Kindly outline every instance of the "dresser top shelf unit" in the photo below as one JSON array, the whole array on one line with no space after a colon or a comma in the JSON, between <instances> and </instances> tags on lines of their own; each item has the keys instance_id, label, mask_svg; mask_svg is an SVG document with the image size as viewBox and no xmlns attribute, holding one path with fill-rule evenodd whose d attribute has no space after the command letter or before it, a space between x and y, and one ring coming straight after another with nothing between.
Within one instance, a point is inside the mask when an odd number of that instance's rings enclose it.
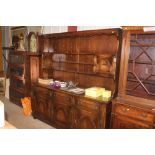
<instances>
[{"instance_id":1,"label":"dresser top shelf unit","mask_svg":"<svg viewBox=\"0 0 155 155\"><path fill-rule=\"evenodd\" d=\"M38 49L42 57L40 78L52 78L56 80L65 81L72 81L78 83L79 86L86 88L96 86L105 88L111 91L116 94L117 90L119 70L120 55L121 45L121 29L104 29L100 30L94 30L74 32L68 32L56 34L38 35Z\"/></svg>"}]
</instances>

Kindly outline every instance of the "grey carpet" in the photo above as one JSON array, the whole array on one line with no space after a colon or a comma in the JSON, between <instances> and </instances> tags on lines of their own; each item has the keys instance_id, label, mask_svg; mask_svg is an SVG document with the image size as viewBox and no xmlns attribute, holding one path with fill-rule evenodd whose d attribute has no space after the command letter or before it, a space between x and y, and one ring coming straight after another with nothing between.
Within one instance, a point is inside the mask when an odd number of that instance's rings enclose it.
<instances>
[{"instance_id":1,"label":"grey carpet","mask_svg":"<svg viewBox=\"0 0 155 155\"><path fill-rule=\"evenodd\" d=\"M20 129L54 129L53 127L37 119L35 119L31 116L26 116L23 114L22 107L20 107L12 103L6 98L2 96L0 96L0 100L4 103L5 113L5 119L17 128Z\"/></svg>"}]
</instances>

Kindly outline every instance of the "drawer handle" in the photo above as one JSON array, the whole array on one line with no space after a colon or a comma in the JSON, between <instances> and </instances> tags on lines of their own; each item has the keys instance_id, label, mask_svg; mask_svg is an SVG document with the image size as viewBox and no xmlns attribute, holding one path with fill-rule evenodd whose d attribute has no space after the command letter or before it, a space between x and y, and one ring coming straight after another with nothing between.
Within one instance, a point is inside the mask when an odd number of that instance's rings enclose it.
<instances>
[{"instance_id":1,"label":"drawer handle","mask_svg":"<svg viewBox=\"0 0 155 155\"><path fill-rule=\"evenodd\" d=\"M121 110L124 112L127 112L131 109L128 108L126 108Z\"/></svg>"}]
</instances>

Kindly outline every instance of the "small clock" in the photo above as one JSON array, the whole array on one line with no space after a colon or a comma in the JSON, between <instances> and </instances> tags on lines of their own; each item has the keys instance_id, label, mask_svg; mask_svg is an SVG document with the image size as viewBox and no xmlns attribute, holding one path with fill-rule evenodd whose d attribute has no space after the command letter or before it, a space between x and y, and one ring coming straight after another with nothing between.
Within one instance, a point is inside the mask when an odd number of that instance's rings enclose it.
<instances>
[{"instance_id":1,"label":"small clock","mask_svg":"<svg viewBox=\"0 0 155 155\"><path fill-rule=\"evenodd\" d=\"M28 37L29 43L29 52L37 52L37 36L34 32L30 32Z\"/></svg>"}]
</instances>

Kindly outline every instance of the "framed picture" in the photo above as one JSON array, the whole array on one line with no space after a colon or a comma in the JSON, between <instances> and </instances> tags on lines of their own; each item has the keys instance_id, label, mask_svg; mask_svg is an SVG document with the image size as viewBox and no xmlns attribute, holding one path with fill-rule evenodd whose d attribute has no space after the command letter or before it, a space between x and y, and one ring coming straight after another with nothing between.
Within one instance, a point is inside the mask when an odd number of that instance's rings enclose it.
<instances>
[{"instance_id":1,"label":"framed picture","mask_svg":"<svg viewBox=\"0 0 155 155\"><path fill-rule=\"evenodd\" d=\"M27 43L27 37L28 33L27 28L26 26L21 26L17 27L12 27L11 30L12 42L12 46L16 49L20 51L26 51L28 47L26 46L28 46Z\"/></svg>"},{"instance_id":2,"label":"framed picture","mask_svg":"<svg viewBox=\"0 0 155 155\"><path fill-rule=\"evenodd\" d=\"M36 53L37 51L38 40L37 39L37 34L33 32L30 32L28 36L28 46L29 52L31 52Z\"/></svg>"}]
</instances>

